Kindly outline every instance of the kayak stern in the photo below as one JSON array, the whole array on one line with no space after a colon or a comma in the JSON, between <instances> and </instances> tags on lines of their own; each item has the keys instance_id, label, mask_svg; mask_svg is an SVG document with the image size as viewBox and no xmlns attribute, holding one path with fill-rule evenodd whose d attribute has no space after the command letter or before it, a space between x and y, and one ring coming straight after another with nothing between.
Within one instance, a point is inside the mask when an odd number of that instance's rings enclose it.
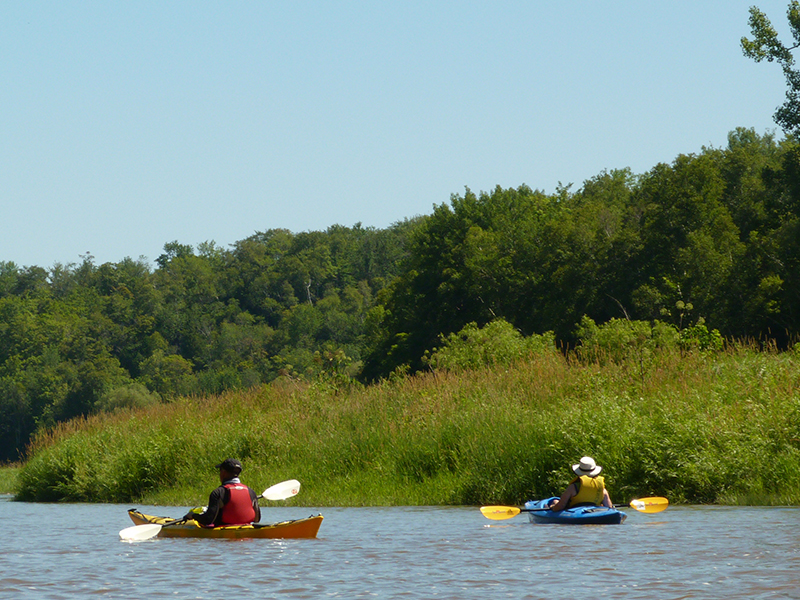
<instances>
[{"instance_id":1,"label":"kayak stern","mask_svg":"<svg viewBox=\"0 0 800 600\"><path fill-rule=\"evenodd\" d=\"M528 513L530 522L535 523L583 524L593 525L604 524L622 524L628 516L623 512L614 508L609 508L601 506L581 506L570 508L557 512L545 508L552 501L558 501L557 496L543 500L526 502L525 509Z\"/></svg>"}]
</instances>

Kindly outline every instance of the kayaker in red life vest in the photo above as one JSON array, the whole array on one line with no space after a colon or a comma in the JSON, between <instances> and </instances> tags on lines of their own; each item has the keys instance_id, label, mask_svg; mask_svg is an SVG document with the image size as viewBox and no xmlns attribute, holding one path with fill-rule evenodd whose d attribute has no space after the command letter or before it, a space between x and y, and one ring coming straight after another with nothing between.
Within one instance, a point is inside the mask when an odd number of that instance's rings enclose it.
<instances>
[{"instance_id":1,"label":"kayaker in red life vest","mask_svg":"<svg viewBox=\"0 0 800 600\"><path fill-rule=\"evenodd\" d=\"M242 525L260 521L261 516L257 493L247 486L241 483L238 477L243 468L239 460L228 458L216 466L219 470L219 474L221 485L211 492L205 511L199 514L191 511L183 517L187 520L193 520L202 525Z\"/></svg>"},{"instance_id":2,"label":"kayaker in red life vest","mask_svg":"<svg viewBox=\"0 0 800 600\"><path fill-rule=\"evenodd\" d=\"M574 506L585 505L605 506L609 508L613 507L609 494L604 485L604 478L599 476L602 468L596 464L593 458L586 456L581 458L580 462L571 467L577 476L567 487L557 502L551 503L548 507L554 511L560 511Z\"/></svg>"}]
</instances>

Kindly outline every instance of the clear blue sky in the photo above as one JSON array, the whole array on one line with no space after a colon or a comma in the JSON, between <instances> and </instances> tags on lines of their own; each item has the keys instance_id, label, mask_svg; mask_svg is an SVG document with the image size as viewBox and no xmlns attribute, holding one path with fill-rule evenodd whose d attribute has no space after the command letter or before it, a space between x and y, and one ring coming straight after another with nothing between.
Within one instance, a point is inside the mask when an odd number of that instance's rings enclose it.
<instances>
[{"instance_id":1,"label":"clear blue sky","mask_svg":"<svg viewBox=\"0 0 800 600\"><path fill-rule=\"evenodd\" d=\"M0 4L0 260L27 266L77 262L89 251L98 264L143 256L152 262L170 240L192 245L211 240L224 247L265 229L322 230L333 224L385 227L448 202L451 195L524 185L553 193L558 183L580 185L603 170L630 167L636 174L706 146L725 147L728 133L739 125L764 133L777 129L771 117L784 98L785 82L777 64L756 64L742 55L738 40L748 34L748 7L754 3L768 14L786 43L790 41L785 15L789 0L677 0L647 3L641 0L357 2L163 2L24 1Z\"/></svg>"}]
</instances>

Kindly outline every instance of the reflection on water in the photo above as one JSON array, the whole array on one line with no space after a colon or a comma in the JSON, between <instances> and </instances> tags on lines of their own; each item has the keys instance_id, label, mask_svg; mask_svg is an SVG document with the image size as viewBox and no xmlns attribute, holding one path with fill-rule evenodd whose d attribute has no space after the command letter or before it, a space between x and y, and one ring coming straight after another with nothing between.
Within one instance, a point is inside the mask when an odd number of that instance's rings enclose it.
<instances>
[{"instance_id":1,"label":"reflection on water","mask_svg":"<svg viewBox=\"0 0 800 600\"><path fill-rule=\"evenodd\" d=\"M532 525L523 514L505 522L486 520L476 508L323 508L271 507L264 509L264 520L277 521L322 512L325 517L317 540L237 540L159 539L130 543L119 541L118 531L130 525L124 505L42 504L14 503L0 496L0 598L62 599L83 598L174 598L211 599L244 596L292 598L522 598L537 599L584 595L589 589L594 597L635 599L720 598L800 598L800 508L762 508L671 507L663 513L647 515L630 511L626 523L618 526ZM153 514L180 516L186 508L139 507Z\"/></svg>"}]
</instances>

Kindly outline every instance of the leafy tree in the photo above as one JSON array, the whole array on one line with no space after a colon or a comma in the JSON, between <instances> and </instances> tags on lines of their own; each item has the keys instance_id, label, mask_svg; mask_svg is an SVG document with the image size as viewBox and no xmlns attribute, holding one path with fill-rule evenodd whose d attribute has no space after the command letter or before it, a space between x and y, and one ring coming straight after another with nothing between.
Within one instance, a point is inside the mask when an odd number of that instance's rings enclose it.
<instances>
[{"instance_id":1,"label":"leafy tree","mask_svg":"<svg viewBox=\"0 0 800 600\"><path fill-rule=\"evenodd\" d=\"M786 148L777 144L773 134L758 135L753 128L737 128L728 134L728 145L724 152L714 152L715 158L719 163L720 174L724 181L724 189L722 199L740 233L740 240L746 241L751 231L760 231L769 226L772 217L770 195L768 182L770 177L781 171Z\"/></svg>"},{"instance_id":2,"label":"leafy tree","mask_svg":"<svg viewBox=\"0 0 800 600\"><path fill-rule=\"evenodd\" d=\"M142 363L140 380L151 390L156 391L162 398L172 399L180 395L188 395L196 392L196 380L193 374L193 363L179 355L173 354L169 355L165 354L161 350L157 350Z\"/></svg>"},{"instance_id":3,"label":"leafy tree","mask_svg":"<svg viewBox=\"0 0 800 600\"><path fill-rule=\"evenodd\" d=\"M581 190L573 194L562 191L538 229L534 242L528 246L528 264L535 267L534 276L529 279L536 282L527 295L534 302L513 312L513 322L527 333L552 329L560 340L570 345L575 342L573 333L574 323L584 314L590 313L601 322L620 314L618 302L628 303L630 284L629 278L638 276L635 258L641 245L640 232L629 212L636 178L626 169L603 173L585 182Z\"/></svg>"},{"instance_id":4,"label":"leafy tree","mask_svg":"<svg viewBox=\"0 0 800 600\"><path fill-rule=\"evenodd\" d=\"M190 245L180 244L177 240L164 244L164 253L157 258L156 257L156 262L161 269L166 268L172 260L180 258L186 258L194 255L194 248Z\"/></svg>"},{"instance_id":5,"label":"leafy tree","mask_svg":"<svg viewBox=\"0 0 800 600\"><path fill-rule=\"evenodd\" d=\"M13 293L19 295L26 295L30 296L40 294L48 294L50 290L48 286L48 272L43 268L36 266L26 267L19 270L15 273L16 277L15 285L13 289Z\"/></svg>"},{"instance_id":6,"label":"leafy tree","mask_svg":"<svg viewBox=\"0 0 800 600\"><path fill-rule=\"evenodd\" d=\"M508 316L509 311L530 310L531 288L536 284L530 268L535 263L534 248L540 238L541 222L552 207L552 201L541 193L522 185L519 189L504 190L498 187L491 194L483 193L479 196L467 189L463 197L454 194L449 205L440 205L411 232L401 273L387 288L381 299L386 309L381 337L365 361L364 374L367 379L385 375L403 364L415 371L422 367L422 354L433 347L441 335L456 332L471 321L481 326L494 319Z\"/></svg>"},{"instance_id":7,"label":"leafy tree","mask_svg":"<svg viewBox=\"0 0 800 600\"><path fill-rule=\"evenodd\" d=\"M13 294L16 286L19 273L19 269L16 264L12 262L0 261L0 298Z\"/></svg>"},{"instance_id":8,"label":"leafy tree","mask_svg":"<svg viewBox=\"0 0 800 600\"><path fill-rule=\"evenodd\" d=\"M219 272L214 269L213 261L205 257L197 256L190 252L186 246L179 253L169 253L172 258L162 260L162 267L155 273L154 282L162 297L156 315L156 326L176 353L190 361L204 356L212 342L214 333L218 325L226 316L226 306L219 288Z\"/></svg>"},{"instance_id":9,"label":"leafy tree","mask_svg":"<svg viewBox=\"0 0 800 600\"><path fill-rule=\"evenodd\" d=\"M636 315L655 319L679 302L692 303L699 314L720 323L730 318L729 299L723 291L728 289L744 252L740 231L734 223L726 202L726 182L723 171L723 152L711 149L697 155L681 155L671 165L661 164L642 177L633 196L633 202L639 212L638 227L641 245L630 266L639 282L630 282L635 286L630 295L631 303L636 309Z\"/></svg>"},{"instance_id":10,"label":"leafy tree","mask_svg":"<svg viewBox=\"0 0 800 600\"><path fill-rule=\"evenodd\" d=\"M787 12L788 21L795 43L788 47L778 39L778 35L767 16L761 10L754 6L750 8L749 23L753 39L744 37L740 40L744 55L758 62L764 60L777 62L781 67L787 82L786 100L782 106L778 108L774 116L775 121L786 133L795 134L800 133L800 71L796 68L792 51L800 47L800 1L791 0Z\"/></svg>"}]
</instances>

